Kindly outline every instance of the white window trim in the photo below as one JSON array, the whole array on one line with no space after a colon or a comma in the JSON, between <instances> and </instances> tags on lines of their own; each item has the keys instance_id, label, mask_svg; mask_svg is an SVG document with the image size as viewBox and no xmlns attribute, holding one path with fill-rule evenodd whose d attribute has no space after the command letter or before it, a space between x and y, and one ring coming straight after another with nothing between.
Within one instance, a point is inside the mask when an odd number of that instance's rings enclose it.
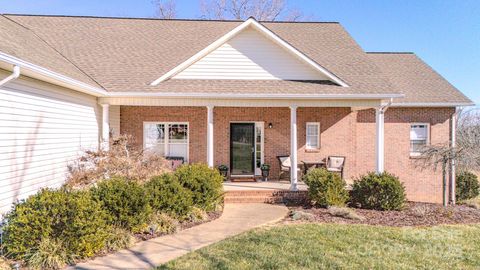
<instances>
[{"instance_id":1,"label":"white window trim","mask_svg":"<svg viewBox=\"0 0 480 270\"><path fill-rule=\"evenodd\" d=\"M142 129L143 137L143 148L146 149L145 130L145 125L150 124L163 124L165 127L167 130L169 125L176 124L180 124L187 125L187 143L186 141L187 149L187 153L185 161L185 163L189 163L189 156L190 150L189 152L190 140L190 127L189 122L172 122L152 121L144 121L143 124L143 131ZM164 152L165 154L168 153L169 137L168 130L165 133Z\"/></svg>"},{"instance_id":2,"label":"white window trim","mask_svg":"<svg viewBox=\"0 0 480 270\"><path fill-rule=\"evenodd\" d=\"M409 152L411 157L417 157L421 156L421 153L419 152L413 152L410 150L411 144L411 139L410 135L411 127L414 125L426 125L427 132L426 139L426 144L427 146L430 145L430 133L431 135L430 128L430 123L422 122L411 122L409 128Z\"/></svg>"},{"instance_id":3,"label":"white window trim","mask_svg":"<svg viewBox=\"0 0 480 270\"><path fill-rule=\"evenodd\" d=\"M305 140L306 138L305 144L305 148L308 150L316 150L320 149L320 122L306 122L305 129ZM310 147L307 145L308 139L308 126L311 125L318 127L317 128L317 147Z\"/></svg>"}]
</instances>

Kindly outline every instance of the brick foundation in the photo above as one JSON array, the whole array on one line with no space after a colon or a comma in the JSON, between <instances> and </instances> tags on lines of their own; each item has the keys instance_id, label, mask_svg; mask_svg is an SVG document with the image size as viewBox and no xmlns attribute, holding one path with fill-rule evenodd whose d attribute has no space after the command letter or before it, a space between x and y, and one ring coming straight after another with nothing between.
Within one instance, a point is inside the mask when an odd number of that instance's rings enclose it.
<instances>
[{"instance_id":1,"label":"brick foundation","mask_svg":"<svg viewBox=\"0 0 480 270\"><path fill-rule=\"evenodd\" d=\"M375 170L375 114L374 109L354 111L349 108L298 108L297 114L298 136L298 160L313 161L323 159L330 155L341 155L346 157L344 177L350 183L354 177ZM409 139L410 123L417 122L430 123L431 144L448 143L450 136L450 118L454 111L454 108L390 108L385 115L385 169L398 176L406 186L408 200L441 203L442 189L441 172L420 168L421 160L409 156L410 143ZM214 156L216 165L225 164L229 165L229 154L230 122L239 121L256 121L265 123L264 151L265 163L271 164L271 179L278 178L278 169L277 155L290 155L290 108L255 108L215 107L214 112ZM160 107L138 106L121 106L121 133L135 136L140 147L143 142L143 121L152 121L189 122L189 154L190 162L206 162L206 122L207 110L203 107ZM320 150L315 151L305 150L305 122L321 122ZM268 123L272 123L273 128L268 128Z\"/></svg>"}]
</instances>

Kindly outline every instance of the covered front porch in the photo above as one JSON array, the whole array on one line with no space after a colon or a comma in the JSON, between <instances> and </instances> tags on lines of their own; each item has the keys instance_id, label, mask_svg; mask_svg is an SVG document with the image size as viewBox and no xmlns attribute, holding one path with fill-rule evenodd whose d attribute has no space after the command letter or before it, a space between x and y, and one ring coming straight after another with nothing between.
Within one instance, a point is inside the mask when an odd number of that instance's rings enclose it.
<instances>
[{"instance_id":1,"label":"covered front porch","mask_svg":"<svg viewBox=\"0 0 480 270\"><path fill-rule=\"evenodd\" d=\"M226 183L225 190L258 189L269 189L298 191L305 187L299 183L299 167L303 161L315 162L323 160L332 155L341 155L347 158L344 178L348 179L357 174L359 170L357 165L360 159L363 167L370 167L380 172L384 170L384 113L388 105L387 98L362 97L350 98L326 98L322 99L300 98L292 99L252 98L222 99L218 98L202 99L154 98L136 97L123 98L119 97L99 98L103 110L102 127L103 138L108 138L112 131L111 126L115 126L119 133L133 135L144 149L154 147L158 153L168 157L182 157L185 162L203 162L212 167L227 165L230 170L230 175L237 178L242 177L253 179L261 174L259 167L263 164L270 164L271 171L268 183ZM291 164L290 175L278 183L280 171L277 156L290 156ZM359 119L370 118L361 128L374 130L373 136L357 136ZM307 134L308 127L318 125L318 134ZM238 145L244 145L244 151L237 151ZM358 152L358 144L363 146L362 152ZM113 124L112 119L118 119L118 124ZM313 139L308 136L318 136ZM317 144L311 143L317 139ZM367 160L363 157L372 157Z\"/></svg>"}]
</instances>

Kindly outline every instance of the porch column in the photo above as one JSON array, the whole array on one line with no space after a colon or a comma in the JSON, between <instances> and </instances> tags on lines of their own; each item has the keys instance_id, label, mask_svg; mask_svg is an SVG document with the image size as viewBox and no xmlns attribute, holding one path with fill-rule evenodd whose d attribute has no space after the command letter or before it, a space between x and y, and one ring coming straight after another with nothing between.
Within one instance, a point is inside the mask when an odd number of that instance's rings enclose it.
<instances>
[{"instance_id":1,"label":"porch column","mask_svg":"<svg viewBox=\"0 0 480 270\"><path fill-rule=\"evenodd\" d=\"M208 166L213 168L214 166L214 145L213 147L214 137L213 133L214 127L214 121L213 112L214 106L210 105L208 106L207 107L207 160Z\"/></svg>"},{"instance_id":2,"label":"porch column","mask_svg":"<svg viewBox=\"0 0 480 270\"><path fill-rule=\"evenodd\" d=\"M376 172L379 173L383 173L384 171L384 116L385 110L382 108L376 108L376 145L375 143L376 149Z\"/></svg>"},{"instance_id":3,"label":"porch column","mask_svg":"<svg viewBox=\"0 0 480 270\"><path fill-rule=\"evenodd\" d=\"M109 136L110 132L109 123L109 104L101 104L102 108L102 133L101 148L104 150L108 151L109 149Z\"/></svg>"},{"instance_id":4,"label":"porch column","mask_svg":"<svg viewBox=\"0 0 480 270\"><path fill-rule=\"evenodd\" d=\"M297 182L298 173L297 172L298 168L297 161L297 106L290 106L290 115L291 141L290 154L291 166L290 173L291 185L290 190L294 191L298 191Z\"/></svg>"}]
</instances>

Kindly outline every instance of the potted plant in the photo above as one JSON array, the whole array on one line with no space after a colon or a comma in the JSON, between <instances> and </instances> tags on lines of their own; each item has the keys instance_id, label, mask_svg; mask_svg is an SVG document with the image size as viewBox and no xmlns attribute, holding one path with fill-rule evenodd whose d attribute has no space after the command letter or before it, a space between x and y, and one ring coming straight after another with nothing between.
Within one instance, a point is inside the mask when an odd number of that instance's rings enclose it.
<instances>
[{"instance_id":1,"label":"potted plant","mask_svg":"<svg viewBox=\"0 0 480 270\"><path fill-rule=\"evenodd\" d=\"M260 166L263 181L267 181L268 179L269 174L270 170L270 165L268 164L262 164L261 167Z\"/></svg>"},{"instance_id":2,"label":"potted plant","mask_svg":"<svg viewBox=\"0 0 480 270\"><path fill-rule=\"evenodd\" d=\"M218 166L218 169L220 173L224 178L225 181L227 179L229 167L226 165L223 164Z\"/></svg>"}]
</instances>

